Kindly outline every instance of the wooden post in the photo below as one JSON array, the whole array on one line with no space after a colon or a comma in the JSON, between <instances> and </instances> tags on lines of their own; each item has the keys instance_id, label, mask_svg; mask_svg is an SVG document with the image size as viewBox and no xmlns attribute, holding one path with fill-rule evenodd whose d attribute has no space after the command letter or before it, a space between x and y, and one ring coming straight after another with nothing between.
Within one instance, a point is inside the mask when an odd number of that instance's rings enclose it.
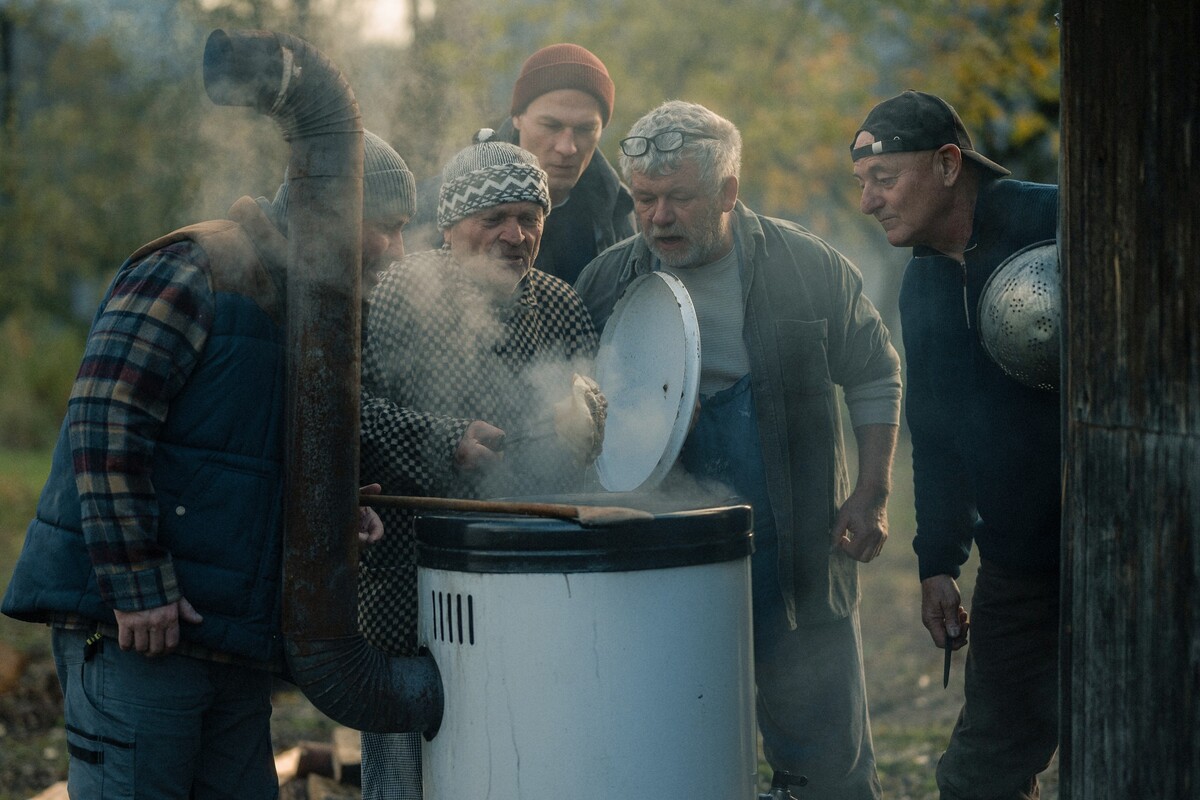
<instances>
[{"instance_id":1,"label":"wooden post","mask_svg":"<svg viewBox=\"0 0 1200 800\"><path fill-rule=\"evenodd\" d=\"M1060 785L1063 798L1094 800L1141 798L1194 798L1200 796L1200 223L1200 64L1200 4L1189 0L1062 0L1062 198L1061 218L1064 292L1064 552Z\"/></svg>"}]
</instances>

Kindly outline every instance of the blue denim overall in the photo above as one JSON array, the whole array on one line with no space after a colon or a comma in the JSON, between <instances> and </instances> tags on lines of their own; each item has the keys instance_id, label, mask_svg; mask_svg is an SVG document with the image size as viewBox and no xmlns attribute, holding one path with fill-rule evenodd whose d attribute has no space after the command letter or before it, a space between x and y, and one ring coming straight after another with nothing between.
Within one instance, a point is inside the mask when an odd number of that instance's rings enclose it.
<instances>
[{"instance_id":1,"label":"blue denim overall","mask_svg":"<svg viewBox=\"0 0 1200 800\"><path fill-rule=\"evenodd\" d=\"M731 386L701 399L696 422L681 451L680 463L691 476L718 482L730 488L753 509L754 551L752 558L752 585L754 620L765 619L784 610L777 580L777 547L775 523L767 493L765 471L758 434L755 409L748 373Z\"/></svg>"}]
</instances>

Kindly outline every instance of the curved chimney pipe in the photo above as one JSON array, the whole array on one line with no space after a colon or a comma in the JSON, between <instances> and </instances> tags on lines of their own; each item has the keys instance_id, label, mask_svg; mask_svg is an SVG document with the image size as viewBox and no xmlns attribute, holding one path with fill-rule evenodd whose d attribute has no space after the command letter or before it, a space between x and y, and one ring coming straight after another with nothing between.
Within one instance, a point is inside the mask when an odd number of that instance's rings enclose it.
<instances>
[{"instance_id":1,"label":"curved chimney pipe","mask_svg":"<svg viewBox=\"0 0 1200 800\"><path fill-rule=\"evenodd\" d=\"M204 50L204 80L207 93L217 105L248 106L276 120L290 144L287 301L287 431L283 619L286 657L294 682L316 707L336 722L363 731L436 733L443 712L443 688L432 657L392 658L367 644L358 631L356 602L358 493L361 257L363 127L357 101L339 69L305 40L268 31L215 31L210 34Z\"/></svg>"}]
</instances>

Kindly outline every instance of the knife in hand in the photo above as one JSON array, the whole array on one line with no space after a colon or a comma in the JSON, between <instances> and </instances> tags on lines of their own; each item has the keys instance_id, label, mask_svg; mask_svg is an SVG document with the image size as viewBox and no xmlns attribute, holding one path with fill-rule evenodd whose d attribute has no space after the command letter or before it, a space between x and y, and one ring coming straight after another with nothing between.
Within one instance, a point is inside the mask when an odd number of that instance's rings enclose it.
<instances>
[{"instance_id":1,"label":"knife in hand","mask_svg":"<svg viewBox=\"0 0 1200 800\"><path fill-rule=\"evenodd\" d=\"M952 659L953 647L953 639L947 634L945 638L945 648L943 678L943 689L947 688L949 682Z\"/></svg>"}]
</instances>

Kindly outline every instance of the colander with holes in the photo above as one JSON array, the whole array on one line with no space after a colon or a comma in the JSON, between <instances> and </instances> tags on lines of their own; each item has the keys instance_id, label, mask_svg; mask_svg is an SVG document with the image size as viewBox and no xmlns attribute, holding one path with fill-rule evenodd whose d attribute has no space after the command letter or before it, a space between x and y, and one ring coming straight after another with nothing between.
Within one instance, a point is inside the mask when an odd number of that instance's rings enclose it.
<instances>
[{"instance_id":1,"label":"colander with holes","mask_svg":"<svg viewBox=\"0 0 1200 800\"><path fill-rule=\"evenodd\" d=\"M984 349L1008 376L1027 386L1057 392L1060 383L1061 285L1057 243L1052 239L1027 246L1008 257L989 277L981 294L978 307L979 335Z\"/></svg>"}]
</instances>

